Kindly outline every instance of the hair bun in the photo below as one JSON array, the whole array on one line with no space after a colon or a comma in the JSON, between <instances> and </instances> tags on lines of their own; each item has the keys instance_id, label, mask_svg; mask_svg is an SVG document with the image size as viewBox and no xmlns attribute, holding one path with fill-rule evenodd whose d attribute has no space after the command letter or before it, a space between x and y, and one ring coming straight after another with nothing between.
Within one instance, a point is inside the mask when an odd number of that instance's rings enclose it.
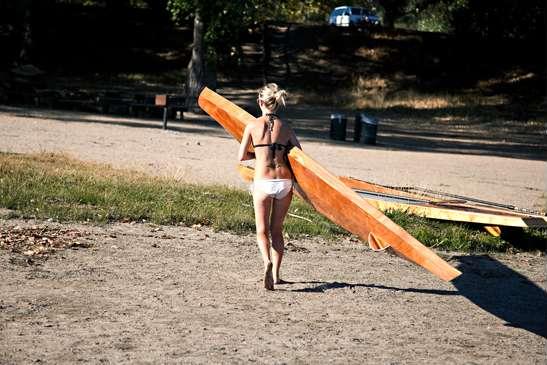
<instances>
[{"instance_id":1,"label":"hair bun","mask_svg":"<svg viewBox=\"0 0 547 365\"><path fill-rule=\"evenodd\" d=\"M263 87L259 90L258 95L259 99L263 101L269 110L270 109L272 112L277 110L280 105L286 106L285 100L287 96L287 91L280 89L276 83L268 83Z\"/></svg>"},{"instance_id":2,"label":"hair bun","mask_svg":"<svg viewBox=\"0 0 547 365\"><path fill-rule=\"evenodd\" d=\"M286 91L282 89L283 90L278 90L275 94L274 93L277 104L285 106L286 105L285 100L286 96L287 98L287 93Z\"/></svg>"}]
</instances>

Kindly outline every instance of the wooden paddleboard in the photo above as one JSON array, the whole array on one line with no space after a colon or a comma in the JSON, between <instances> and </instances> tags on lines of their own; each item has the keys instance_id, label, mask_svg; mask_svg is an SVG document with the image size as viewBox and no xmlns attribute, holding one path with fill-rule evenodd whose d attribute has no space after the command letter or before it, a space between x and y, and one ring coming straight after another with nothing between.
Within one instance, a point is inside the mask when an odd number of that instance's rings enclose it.
<instances>
[{"instance_id":1,"label":"wooden paddleboard","mask_svg":"<svg viewBox=\"0 0 547 365\"><path fill-rule=\"evenodd\" d=\"M391 247L397 253L403 257L423 267L441 279L449 281L459 276L461 272L454 268L384 215L380 211L360 197L352 190L310 157L298 148L292 148L288 155L289 162L302 196L318 211L335 223L379 248ZM255 121L254 117L241 108L209 89L205 87L198 99L199 106L224 127L231 134L240 142L246 124Z\"/></svg>"}]
</instances>

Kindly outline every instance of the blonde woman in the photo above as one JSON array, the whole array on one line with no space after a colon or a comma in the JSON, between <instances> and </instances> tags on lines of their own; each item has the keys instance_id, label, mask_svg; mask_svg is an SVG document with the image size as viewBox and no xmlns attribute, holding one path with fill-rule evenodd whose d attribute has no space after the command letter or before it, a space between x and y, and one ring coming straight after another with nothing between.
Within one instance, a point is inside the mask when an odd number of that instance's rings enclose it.
<instances>
[{"instance_id":1,"label":"blonde woman","mask_svg":"<svg viewBox=\"0 0 547 365\"><path fill-rule=\"evenodd\" d=\"M286 91L282 90L274 83L269 83L259 90L257 102L263 115L245 127L238 155L239 161L256 158L253 188L253 196L257 241L264 264L264 276L263 283L266 290L274 290L274 285L283 283L280 277L280 269L284 248L284 243L282 231L283 223L292 199L293 176L287 160L287 155L290 149L294 146L301 148L300 144L292 128L275 113L281 105L285 106ZM249 152L249 146L253 146L254 153Z\"/></svg>"}]
</instances>

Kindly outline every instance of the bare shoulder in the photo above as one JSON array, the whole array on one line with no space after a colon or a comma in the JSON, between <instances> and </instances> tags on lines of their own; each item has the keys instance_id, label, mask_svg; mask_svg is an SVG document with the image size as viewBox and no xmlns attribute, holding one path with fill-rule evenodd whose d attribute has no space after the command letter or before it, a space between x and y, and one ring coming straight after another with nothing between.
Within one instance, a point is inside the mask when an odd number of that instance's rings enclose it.
<instances>
[{"instance_id":1,"label":"bare shoulder","mask_svg":"<svg viewBox=\"0 0 547 365\"><path fill-rule=\"evenodd\" d=\"M268 118L267 116L263 115L261 116L256 118L254 122L252 122L257 124L255 125L259 125L265 123Z\"/></svg>"},{"instance_id":2,"label":"bare shoulder","mask_svg":"<svg viewBox=\"0 0 547 365\"><path fill-rule=\"evenodd\" d=\"M257 117L256 119L246 125L249 126L254 127L263 125L265 122L266 121L266 117L264 116L259 116L261 117Z\"/></svg>"},{"instance_id":3,"label":"bare shoulder","mask_svg":"<svg viewBox=\"0 0 547 365\"><path fill-rule=\"evenodd\" d=\"M253 130L258 124L258 119L256 119L252 121L247 124L246 123L245 129L248 130Z\"/></svg>"}]
</instances>

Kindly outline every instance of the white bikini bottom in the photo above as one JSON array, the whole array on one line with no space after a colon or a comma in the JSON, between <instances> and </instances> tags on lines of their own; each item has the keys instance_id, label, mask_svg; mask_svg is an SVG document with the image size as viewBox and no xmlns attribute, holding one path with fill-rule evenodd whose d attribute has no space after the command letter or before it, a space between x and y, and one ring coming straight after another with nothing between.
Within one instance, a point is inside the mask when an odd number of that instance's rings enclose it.
<instances>
[{"instance_id":1,"label":"white bikini bottom","mask_svg":"<svg viewBox=\"0 0 547 365\"><path fill-rule=\"evenodd\" d=\"M256 192L261 192L268 196L278 200L282 199L288 195L292 188L293 184L292 179L261 179L255 180L251 187L251 191Z\"/></svg>"}]
</instances>

